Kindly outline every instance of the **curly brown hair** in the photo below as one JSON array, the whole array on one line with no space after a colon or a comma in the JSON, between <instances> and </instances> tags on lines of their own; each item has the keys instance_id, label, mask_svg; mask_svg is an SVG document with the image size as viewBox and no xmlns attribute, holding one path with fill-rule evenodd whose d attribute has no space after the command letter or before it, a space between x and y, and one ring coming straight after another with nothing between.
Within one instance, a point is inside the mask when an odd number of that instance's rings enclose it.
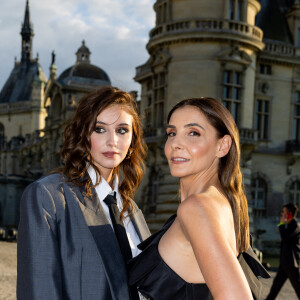
<instances>
[{"instance_id":1,"label":"curly brown hair","mask_svg":"<svg viewBox=\"0 0 300 300\"><path fill-rule=\"evenodd\" d=\"M249 222L248 211L248 205L246 196L244 190L243 179L240 167L240 147L239 132L230 112L223 106L221 102L213 98L195 98L183 100L175 105L168 114L167 122L169 123L171 116L176 109L186 106L193 106L199 108L201 112L205 115L208 121L216 130L219 138L221 138L226 135L230 135L232 139L232 144L228 154L220 159L218 172L218 176L227 198L230 204L233 214L236 237L236 243L240 252L246 251L250 244Z\"/></svg>"},{"instance_id":2,"label":"curly brown hair","mask_svg":"<svg viewBox=\"0 0 300 300\"><path fill-rule=\"evenodd\" d=\"M94 162L91 152L91 136L96 124L97 116L104 110L112 105L120 105L125 111L131 115L133 120L132 127L133 131L130 149L132 152L130 156L123 160L119 166L114 168L112 178L119 174L121 166L123 173L123 179L120 183L119 188L123 203L123 209L121 213L122 218L124 218L124 213L129 210L129 216L134 209L132 198L141 182L144 170L144 161L146 154L146 145L143 138L143 132L140 123L140 119L137 110L137 104L134 98L130 94L115 87L105 86L90 93L83 97L79 102L77 109L73 118L67 125L64 131L64 136L61 154L63 165L58 171L64 175L70 181L76 185L85 187L86 196L92 196L92 189L101 182L101 174ZM95 169L97 176L97 183L93 185L89 176L87 176L87 170L90 165Z\"/></svg>"}]
</instances>

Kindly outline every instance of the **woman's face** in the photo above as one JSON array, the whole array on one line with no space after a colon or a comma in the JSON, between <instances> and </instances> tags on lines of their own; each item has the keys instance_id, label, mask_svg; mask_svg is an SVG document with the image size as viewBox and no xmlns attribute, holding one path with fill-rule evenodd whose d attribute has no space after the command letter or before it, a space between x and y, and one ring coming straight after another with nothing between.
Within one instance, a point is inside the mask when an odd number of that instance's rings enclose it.
<instances>
[{"instance_id":1,"label":"woman's face","mask_svg":"<svg viewBox=\"0 0 300 300\"><path fill-rule=\"evenodd\" d=\"M99 169L103 177L107 180L113 169L119 165L123 161L127 154L132 140L132 123L133 119L131 115L121 108L123 107L119 105L111 105L98 115L95 127L91 137L91 151L95 164Z\"/></svg>"},{"instance_id":2,"label":"woman's face","mask_svg":"<svg viewBox=\"0 0 300 300\"><path fill-rule=\"evenodd\" d=\"M167 132L168 138L165 145L165 154L167 158L172 176L181 178L191 175L203 174L210 168L219 164L213 164L217 158L216 154L219 148L220 141L217 137L217 133L215 129L208 121L205 115L197 107L191 106L185 106L174 111L167 126Z\"/></svg>"}]
</instances>

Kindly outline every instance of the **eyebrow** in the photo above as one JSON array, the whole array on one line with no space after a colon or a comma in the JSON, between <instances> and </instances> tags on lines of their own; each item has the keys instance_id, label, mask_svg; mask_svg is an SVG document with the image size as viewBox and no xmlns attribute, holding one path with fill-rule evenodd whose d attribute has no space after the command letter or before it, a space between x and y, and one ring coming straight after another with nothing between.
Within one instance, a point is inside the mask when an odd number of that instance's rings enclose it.
<instances>
[{"instance_id":1,"label":"eyebrow","mask_svg":"<svg viewBox=\"0 0 300 300\"><path fill-rule=\"evenodd\" d=\"M100 121L98 121L97 119L96 124L108 125L112 125L110 124L108 124L104 122ZM130 125L126 123L119 123L121 124L117 124L117 126L126 126L130 127Z\"/></svg>"},{"instance_id":2,"label":"eyebrow","mask_svg":"<svg viewBox=\"0 0 300 300\"><path fill-rule=\"evenodd\" d=\"M190 123L183 126L186 128L191 127L195 127L195 126L200 128L205 131L205 130L202 126L197 123ZM172 128L172 129L176 128L176 126L168 124L166 127L167 128Z\"/></svg>"}]
</instances>

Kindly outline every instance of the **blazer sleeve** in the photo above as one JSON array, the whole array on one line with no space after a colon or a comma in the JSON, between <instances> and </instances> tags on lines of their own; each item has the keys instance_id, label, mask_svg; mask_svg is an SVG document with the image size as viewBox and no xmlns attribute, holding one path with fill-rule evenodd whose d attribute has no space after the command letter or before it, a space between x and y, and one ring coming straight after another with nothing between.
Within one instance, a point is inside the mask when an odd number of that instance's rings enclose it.
<instances>
[{"instance_id":1,"label":"blazer sleeve","mask_svg":"<svg viewBox=\"0 0 300 300\"><path fill-rule=\"evenodd\" d=\"M294 218L290 223L286 225L285 224L278 226L282 241L287 241L292 238L298 234L299 234L299 227L297 222Z\"/></svg>"},{"instance_id":2,"label":"blazer sleeve","mask_svg":"<svg viewBox=\"0 0 300 300\"><path fill-rule=\"evenodd\" d=\"M47 299L52 300L63 299L62 292L62 285L61 266L57 228L55 200L44 185L38 182L35 182L28 186L21 199L20 208L20 221L18 231L17 274L17 300L30 299L34 300Z\"/></svg>"}]
</instances>

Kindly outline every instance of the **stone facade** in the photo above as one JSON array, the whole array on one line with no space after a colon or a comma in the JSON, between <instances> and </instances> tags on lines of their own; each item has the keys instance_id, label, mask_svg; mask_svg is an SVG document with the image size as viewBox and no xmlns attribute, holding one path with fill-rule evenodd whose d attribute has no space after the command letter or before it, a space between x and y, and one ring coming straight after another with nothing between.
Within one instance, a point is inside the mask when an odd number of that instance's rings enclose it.
<instances>
[{"instance_id":1,"label":"stone facade","mask_svg":"<svg viewBox=\"0 0 300 300\"><path fill-rule=\"evenodd\" d=\"M177 180L170 176L163 150L165 135L164 131L165 121L169 110L177 101L190 97L211 96L220 100L231 112L240 130L242 154L241 166L243 171L248 199L252 234L261 250L271 254L278 251L279 237L276 226L282 204L292 201L300 205L300 76L299 62L300 46L300 1L248 0L212 0L208 1L188 0L157 0L154 5L156 16L156 25L150 32L150 37L147 47L149 58L145 64L137 67L135 80L141 84L141 110L144 114L145 135L150 150L147 162L147 173L139 193L152 230L158 229L168 216L175 211L178 204L177 195Z\"/></svg>"}]
</instances>

